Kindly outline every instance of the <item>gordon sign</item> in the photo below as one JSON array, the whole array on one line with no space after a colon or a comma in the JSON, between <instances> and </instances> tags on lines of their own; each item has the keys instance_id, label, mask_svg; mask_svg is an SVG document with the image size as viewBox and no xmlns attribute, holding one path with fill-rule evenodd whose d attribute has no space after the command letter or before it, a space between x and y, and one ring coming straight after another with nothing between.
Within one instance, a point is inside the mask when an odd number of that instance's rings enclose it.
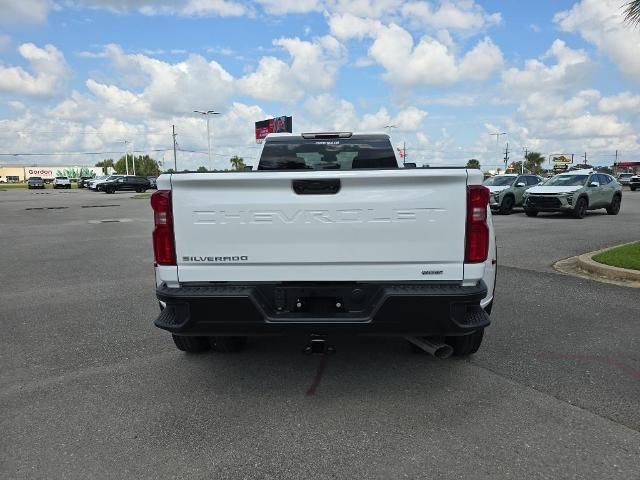
<instances>
[{"instance_id":1,"label":"gordon sign","mask_svg":"<svg viewBox=\"0 0 640 480\"><path fill-rule=\"evenodd\" d=\"M66 176L70 178L78 178L84 176L88 177L90 176L103 175L103 169L99 167L75 166L52 166L48 167L42 166L35 166L31 167L24 167L24 175L25 179L29 179L31 177L41 177L46 180L51 180L57 176Z\"/></svg>"}]
</instances>

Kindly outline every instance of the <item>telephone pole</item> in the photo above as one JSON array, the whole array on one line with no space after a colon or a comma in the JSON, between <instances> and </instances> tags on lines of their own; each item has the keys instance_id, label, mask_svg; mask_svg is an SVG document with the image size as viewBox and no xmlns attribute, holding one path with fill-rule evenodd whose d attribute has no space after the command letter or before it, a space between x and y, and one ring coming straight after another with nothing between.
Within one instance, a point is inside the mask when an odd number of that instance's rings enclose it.
<instances>
[{"instance_id":1,"label":"telephone pole","mask_svg":"<svg viewBox=\"0 0 640 480\"><path fill-rule=\"evenodd\" d=\"M403 141L403 165L407 163L406 161L407 157L406 145L406 141Z\"/></svg>"},{"instance_id":2,"label":"telephone pole","mask_svg":"<svg viewBox=\"0 0 640 480\"><path fill-rule=\"evenodd\" d=\"M527 147L524 147L524 158L522 163L521 174L525 173L524 172L524 163L527 159L528 151Z\"/></svg>"},{"instance_id":3,"label":"telephone pole","mask_svg":"<svg viewBox=\"0 0 640 480\"><path fill-rule=\"evenodd\" d=\"M175 132L175 125L172 125L173 148L174 158L174 171L177 172L177 160L176 149L177 151L176 144L176 138L177 134Z\"/></svg>"},{"instance_id":4,"label":"telephone pole","mask_svg":"<svg viewBox=\"0 0 640 480\"><path fill-rule=\"evenodd\" d=\"M587 152L585 152L584 155L584 164L586 167L587 163Z\"/></svg>"},{"instance_id":5,"label":"telephone pole","mask_svg":"<svg viewBox=\"0 0 640 480\"><path fill-rule=\"evenodd\" d=\"M506 171L508 166L509 156L509 146L508 141L506 145L504 160L505 164L505 173Z\"/></svg>"}]
</instances>

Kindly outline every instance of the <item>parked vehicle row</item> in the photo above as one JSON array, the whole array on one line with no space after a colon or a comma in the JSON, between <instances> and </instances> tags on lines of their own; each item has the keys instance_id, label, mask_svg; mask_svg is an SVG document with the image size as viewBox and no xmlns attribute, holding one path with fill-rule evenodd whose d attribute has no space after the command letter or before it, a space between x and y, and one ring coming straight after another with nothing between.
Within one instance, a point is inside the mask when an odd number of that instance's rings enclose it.
<instances>
[{"instance_id":1,"label":"parked vehicle row","mask_svg":"<svg viewBox=\"0 0 640 480\"><path fill-rule=\"evenodd\" d=\"M35 177L30 177L27 182L27 188L30 189L45 189L45 184L44 180L40 177L37 177L33 176Z\"/></svg>"},{"instance_id":2,"label":"parked vehicle row","mask_svg":"<svg viewBox=\"0 0 640 480\"><path fill-rule=\"evenodd\" d=\"M610 175L589 170L576 170L559 174L545 180L534 175L519 175L511 174L495 176L485 180L484 184L490 189L490 204L491 208L501 214L509 214L514 206L522 206L526 215L530 217L537 216L539 212L560 212L569 213L576 218L583 219L588 210L605 209L609 215L617 215L620 210L622 199L622 186L615 178ZM640 185L640 176L635 176L637 185L630 184L632 191Z\"/></svg>"},{"instance_id":3,"label":"parked vehicle row","mask_svg":"<svg viewBox=\"0 0 640 480\"><path fill-rule=\"evenodd\" d=\"M110 175L108 176L100 176L86 182L86 187L91 190L103 192L111 194L117 191L134 191L141 194L147 190L156 188L156 177L148 177L129 175Z\"/></svg>"}]
</instances>

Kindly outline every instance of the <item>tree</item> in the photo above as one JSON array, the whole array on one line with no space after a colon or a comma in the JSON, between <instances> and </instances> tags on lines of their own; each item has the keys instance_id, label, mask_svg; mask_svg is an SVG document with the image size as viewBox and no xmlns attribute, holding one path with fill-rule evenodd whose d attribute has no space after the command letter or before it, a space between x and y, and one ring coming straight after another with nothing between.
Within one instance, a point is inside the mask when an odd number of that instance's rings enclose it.
<instances>
[{"instance_id":1,"label":"tree","mask_svg":"<svg viewBox=\"0 0 640 480\"><path fill-rule=\"evenodd\" d=\"M536 174L540 174L543 170L542 165L545 161L545 157L539 152L531 151L533 152L528 152L525 158L524 168L530 172Z\"/></svg>"},{"instance_id":2,"label":"tree","mask_svg":"<svg viewBox=\"0 0 640 480\"><path fill-rule=\"evenodd\" d=\"M114 163L113 159L106 159L96 163L95 166L98 167L102 168L105 175L108 174L108 169L110 168L114 168Z\"/></svg>"},{"instance_id":3,"label":"tree","mask_svg":"<svg viewBox=\"0 0 640 480\"><path fill-rule=\"evenodd\" d=\"M135 171L136 175L145 176L158 176L160 173L160 169L158 163L148 155L140 155L135 157ZM115 163L114 169L115 168L117 174L127 174L127 166L125 162L128 162L128 172L131 176L133 173L133 159L131 155L120 157L120 159Z\"/></svg>"},{"instance_id":4,"label":"tree","mask_svg":"<svg viewBox=\"0 0 640 480\"><path fill-rule=\"evenodd\" d=\"M607 166L600 166L595 169L599 172L604 173L611 175L614 175L614 172L612 168Z\"/></svg>"},{"instance_id":5,"label":"tree","mask_svg":"<svg viewBox=\"0 0 640 480\"><path fill-rule=\"evenodd\" d=\"M470 159L467 163L466 168L473 169L480 169L481 166L479 160L475 159Z\"/></svg>"},{"instance_id":6,"label":"tree","mask_svg":"<svg viewBox=\"0 0 640 480\"><path fill-rule=\"evenodd\" d=\"M633 25L640 25L640 0L633 0L628 2L625 6L625 20L629 23Z\"/></svg>"},{"instance_id":7,"label":"tree","mask_svg":"<svg viewBox=\"0 0 640 480\"><path fill-rule=\"evenodd\" d=\"M233 170L239 171L244 170L245 166L244 159L236 155L230 159L231 167L232 165Z\"/></svg>"},{"instance_id":8,"label":"tree","mask_svg":"<svg viewBox=\"0 0 640 480\"><path fill-rule=\"evenodd\" d=\"M201 166L195 171L199 173L204 173L208 172L208 170L205 166Z\"/></svg>"}]
</instances>

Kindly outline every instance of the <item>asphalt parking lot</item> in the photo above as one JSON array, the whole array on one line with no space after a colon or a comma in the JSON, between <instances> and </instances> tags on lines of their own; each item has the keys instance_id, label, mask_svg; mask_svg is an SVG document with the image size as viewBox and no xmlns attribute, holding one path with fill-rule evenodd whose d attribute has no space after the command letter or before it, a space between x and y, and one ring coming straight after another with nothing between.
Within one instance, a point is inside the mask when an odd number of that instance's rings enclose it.
<instances>
[{"instance_id":1,"label":"asphalt parking lot","mask_svg":"<svg viewBox=\"0 0 640 480\"><path fill-rule=\"evenodd\" d=\"M272 479L328 478L559 479L640 478L640 291L563 275L550 268L556 260L613 244L637 240L640 233L640 192L625 192L619 217L593 212L581 221L555 214L529 218L520 212L495 218L499 247L499 274L492 320L480 352L468 360L443 360L412 354L403 339L339 340L315 391L311 388L322 357L301 355L301 342L287 339L257 339L241 354L191 356L175 350L168 334L152 326L156 313L150 237L153 222L147 200L137 200L127 193L107 195L78 190L35 192L17 190L0 192L0 244L2 255L0 282L0 316L4 328L0 343L0 478L249 478Z\"/></svg>"}]
</instances>

